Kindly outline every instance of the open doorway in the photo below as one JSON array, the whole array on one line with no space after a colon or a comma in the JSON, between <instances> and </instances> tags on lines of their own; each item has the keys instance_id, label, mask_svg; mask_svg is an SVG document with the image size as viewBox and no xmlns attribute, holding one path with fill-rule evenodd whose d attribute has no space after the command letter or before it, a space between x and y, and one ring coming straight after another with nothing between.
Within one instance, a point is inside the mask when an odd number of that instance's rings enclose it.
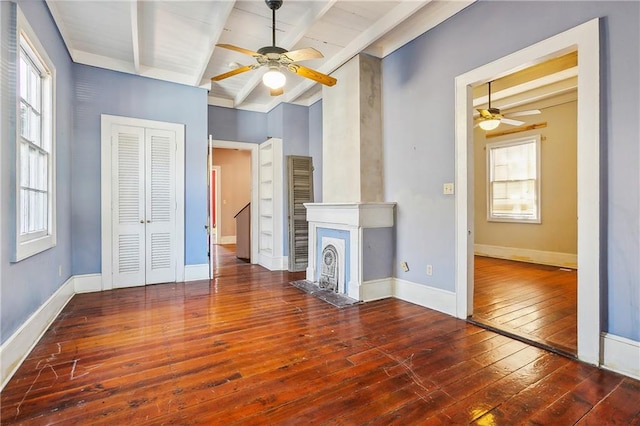
<instances>
[{"instance_id":1,"label":"open doorway","mask_svg":"<svg viewBox=\"0 0 640 426\"><path fill-rule=\"evenodd\" d=\"M474 228L473 237L474 265L473 322L571 356L577 356L577 59L577 52L573 51L492 81L491 86L484 84L474 86L474 107L486 112L489 86L493 105L505 119L496 129L485 130L476 124L473 135ZM484 118L479 115L475 120L478 125Z\"/></svg>"},{"instance_id":2,"label":"open doorway","mask_svg":"<svg viewBox=\"0 0 640 426\"><path fill-rule=\"evenodd\" d=\"M242 149L217 148L213 147L212 152L211 181L209 186L211 191L210 198L211 202L210 211L210 217L216 221L211 224L212 234L212 243L227 246L227 251L234 251L237 257L246 262L250 261L250 247L247 241L250 219L246 214L251 201L251 151Z\"/></svg>"},{"instance_id":3,"label":"open doorway","mask_svg":"<svg viewBox=\"0 0 640 426\"><path fill-rule=\"evenodd\" d=\"M577 284L577 355L580 360L595 365L599 364L601 351L601 272L600 189L600 55L600 24L598 18L585 23L460 75L455 78L456 94L456 314L459 318L467 318L473 314L474 290L474 204L473 105L473 87L502 77L536 64L558 57L575 50L580 58L578 63L577 148L578 273Z\"/></svg>"}]
</instances>

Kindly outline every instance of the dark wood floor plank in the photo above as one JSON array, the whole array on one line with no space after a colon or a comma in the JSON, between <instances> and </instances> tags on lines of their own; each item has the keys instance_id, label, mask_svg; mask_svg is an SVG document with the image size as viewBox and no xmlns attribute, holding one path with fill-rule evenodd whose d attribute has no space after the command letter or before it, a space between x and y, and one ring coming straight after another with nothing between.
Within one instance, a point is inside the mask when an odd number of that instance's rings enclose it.
<instances>
[{"instance_id":1,"label":"dark wood floor plank","mask_svg":"<svg viewBox=\"0 0 640 426\"><path fill-rule=\"evenodd\" d=\"M617 387L622 383L623 377L615 374L605 373L605 370L600 370L589 376L582 382L569 392L549 406L545 409L540 411L531 419L533 423L542 424L547 424L552 421L562 424L574 424L593 409L594 406L604 399ZM639 398L636 402L640 402Z\"/></svg>"},{"instance_id":2,"label":"dark wood floor plank","mask_svg":"<svg viewBox=\"0 0 640 426\"><path fill-rule=\"evenodd\" d=\"M601 425L605 418L608 425L626 425L635 423L640 423L640 399L637 398L640 391L640 382L633 380L625 379L605 398L597 403L598 404L577 423L580 425Z\"/></svg>"},{"instance_id":3,"label":"dark wood floor plank","mask_svg":"<svg viewBox=\"0 0 640 426\"><path fill-rule=\"evenodd\" d=\"M77 295L70 301L0 394L0 424L118 425L123 424L364 424L387 425L490 423L520 425L524 421L553 423L557 420L587 424L632 424L640 420L640 408L627 402L640 400L640 383L539 349L443 314L393 298L337 309L288 284L304 275L270 271L235 260L232 247L218 246L214 256L219 260L214 279L188 283L173 283ZM516 291L499 294L505 281L499 277L486 288L496 299L485 304L504 321L523 326L529 323L533 333L542 330L525 308L519 317L508 303L526 305L533 301L541 306L541 318L554 315L554 306L564 303L529 286L520 294ZM539 282L550 270L531 268L531 275ZM572 338L558 328L551 337L563 342Z\"/></svg>"},{"instance_id":4,"label":"dark wood floor plank","mask_svg":"<svg viewBox=\"0 0 640 426\"><path fill-rule=\"evenodd\" d=\"M473 319L479 323L555 348L570 354L577 354L577 271L554 267L479 256L475 256L474 283L474 308Z\"/></svg>"}]
</instances>

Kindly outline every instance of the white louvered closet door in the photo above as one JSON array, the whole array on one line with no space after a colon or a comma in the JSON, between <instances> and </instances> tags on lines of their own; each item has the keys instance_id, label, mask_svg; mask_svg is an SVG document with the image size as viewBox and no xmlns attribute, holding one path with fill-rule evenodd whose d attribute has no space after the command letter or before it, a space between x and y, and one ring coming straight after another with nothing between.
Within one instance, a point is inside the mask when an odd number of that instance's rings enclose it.
<instances>
[{"instance_id":1,"label":"white louvered closet door","mask_svg":"<svg viewBox=\"0 0 640 426\"><path fill-rule=\"evenodd\" d=\"M113 268L113 287L125 287L175 281L176 275L175 248L175 150L175 134L170 131L115 125L112 132L112 158L113 224L112 228Z\"/></svg>"},{"instance_id":2,"label":"white louvered closet door","mask_svg":"<svg viewBox=\"0 0 640 426\"><path fill-rule=\"evenodd\" d=\"M175 197L175 157L176 149L174 132L164 130L146 129L146 215L146 284L175 281L176 271L175 252L176 248L175 241L176 202Z\"/></svg>"}]
</instances>

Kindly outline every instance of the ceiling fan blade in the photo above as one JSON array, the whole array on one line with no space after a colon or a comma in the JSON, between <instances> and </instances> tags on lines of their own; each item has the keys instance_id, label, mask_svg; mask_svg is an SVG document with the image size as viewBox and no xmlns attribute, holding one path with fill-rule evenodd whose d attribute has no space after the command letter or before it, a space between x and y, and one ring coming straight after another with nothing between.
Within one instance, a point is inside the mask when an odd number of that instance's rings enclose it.
<instances>
[{"instance_id":1,"label":"ceiling fan blade","mask_svg":"<svg viewBox=\"0 0 640 426\"><path fill-rule=\"evenodd\" d=\"M505 114L506 117L512 117L527 116L532 115L541 114L541 110L535 109L533 110L519 111Z\"/></svg>"},{"instance_id":2,"label":"ceiling fan blade","mask_svg":"<svg viewBox=\"0 0 640 426\"><path fill-rule=\"evenodd\" d=\"M336 84L338 80L333 77L323 74L315 70L296 64L292 64L287 67L288 70L303 77L308 78L315 81L328 86L332 86Z\"/></svg>"},{"instance_id":3,"label":"ceiling fan blade","mask_svg":"<svg viewBox=\"0 0 640 426\"><path fill-rule=\"evenodd\" d=\"M229 44L216 44L217 47L221 47L230 50L236 51L250 56L257 57L263 56L262 55L256 52Z\"/></svg>"},{"instance_id":4,"label":"ceiling fan blade","mask_svg":"<svg viewBox=\"0 0 640 426\"><path fill-rule=\"evenodd\" d=\"M284 92L284 88L281 88L277 89L270 89L270 95L273 96L278 96L283 94Z\"/></svg>"},{"instance_id":5,"label":"ceiling fan blade","mask_svg":"<svg viewBox=\"0 0 640 426\"><path fill-rule=\"evenodd\" d=\"M507 124L515 126L519 126L525 123L523 121L515 120L503 117L502 119L501 117L501 122Z\"/></svg>"},{"instance_id":6,"label":"ceiling fan blade","mask_svg":"<svg viewBox=\"0 0 640 426\"><path fill-rule=\"evenodd\" d=\"M213 81L219 81L236 75L253 69L255 67L249 66L243 66L238 68L222 74L215 76L210 79Z\"/></svg>"},{"instance_id":7,"label":"ceiling fan blade","mask_svg":"<svg viewBox=\"0 0 640 426\"><path fill-rule=\"evenodd\" d=\"M296 62L313 59L319 59L324 57L321 52L313 48L309 47L293 51L287 52L282 55L288 58L291 62Z\"/></svg>"}]
</instances>

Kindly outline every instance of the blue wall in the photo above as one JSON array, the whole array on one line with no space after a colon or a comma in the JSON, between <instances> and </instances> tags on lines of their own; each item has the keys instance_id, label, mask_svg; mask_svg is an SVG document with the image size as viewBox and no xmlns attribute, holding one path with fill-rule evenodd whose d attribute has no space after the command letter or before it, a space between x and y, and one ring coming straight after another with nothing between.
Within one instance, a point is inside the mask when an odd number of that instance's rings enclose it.
<instances>
[{"instance_id":1,"label":"blue wall","mask_svg":"<svg viewBox=\"0 0 640 426\"><path fill-rule=\"evenodd\" d=\"M15 76L16 28L16 3L1 1L0 6L2 57L2 91L3 107L1 113L2 142L1 147L2 174L0 181L4 184L0 187L2 216L2 234L0 264L0 341L3 342L69 278L72 272L71 263L71 156L73 136L73 83L71 69L72 63L45 4L39 1L19 1L19 6L55 66L56 72L55 88L56 92L55 142L56 146L55 160L57 179L56 197L57 217L57 246L16 263L10 263L14 244L15 204L15 190L13 186L15 173L16 122L15 95L16 80ZM63 269L60 277L58 272L59 267Z\"/></svg>"},{"instance_id":2,"label":"blue wall","mask_svg":"<svg viewBox=\"0 0 640 426\"><path fill-rule=\"evenodd\" d=\"M290 155L309 156L309 115L307 107L290 104L279 104L283 109L282 125L283 129L282 137L283 141L283 154L285 157ZM283 175L284 203L283 213L284 217L283 227L283 255L288 256L289 252L288 223L288 172L285 160L285 166Z\"/></svg>"},{"instance_id":3,"label":"blue wall","mask_svg":"<svg viewBox=\"0 0 640 426\"><path fill-rule=\"evenodd\" d=\"M212 135L213 139L231 141L253 143L260 143L265 141L268 134L267 129L267 114L214 106L208 106L208 134Z\"/></svg>"},{"instance_id":4,"label":"blue wall","mask_svg":"<svg viewBox=\"0 0 640 426\"><path fill-rule=\"evenodd\" d=\"M454 197L442 195L442 183L454 181L455 170L454 133L454 78L459 75L597 17L603 17L602 52L604 67L601 72L602 86L603 171L606 176L604 194L608 266L606 287L608 298L608 331L617 335L640 341L640 174L638 164L640 156L638 118L640 114L640 2L506 2L480 1L405 46L383 60L383 105L385 200L398 202L396 251L398 260L406 260L412 266L409 272L397 272L400 278L450 291L454 290L455 262L455 214ZM481 34L491 38L491 44L478 45L471 34ZM433 276L428 277L424 272L427 264L433 264Z\"/></svg>"},{"instance_id":5,"label":"blue wall","mask_svg":"<svg viewBox=\"0 0 640 426\"><path fill-rule=\"evenodd\" d=\"M207 241L204 227L207 222L207 194L206 181L207 121L206 90L82 65L74 64L75 99L76 109L75 137L77 142L73 148L72 197L74 231L73 238L73 274L99 273L101 269L100 208L100 134L101 114L122 116L184 124L186 129L185 146L185 264L190 265L207 263Z\"/></svg>"},{"instance_id":6,"label":"blue wall","mask_svg":"<svg viewBox=\"0 0 640 426\"><path fill-rule=\"evenodd\" d=\"M384 228L369 228L363 229L362 237L363 281L389 278L393 276L394 252L394 227L386 227Z\"/></svg>"},{"instance_id":7,"label":"blue wall","mask_svg":"<svg viewBox=\"0 0 640 426\"><path fill-rule=\"evenodd\" d=\"M288 192L286 162L286 155L297 155L306 156L310 155L310 135L309 130L311 120L321 131L321 116L314 115L310 120L309 108L292 104L281 103L267 113L245 111L213 106L208 107L208 130L214 139L239 142L260 143L266 141L268 137L280 138L283 142L283 162L284 166L283 181L284 196L283 203L283 255L288 256L288 204L287 197ZM314 163L322 161L314 158ZM320 146L320 155L322 151Z\"/></svg>"}]
</instances>

